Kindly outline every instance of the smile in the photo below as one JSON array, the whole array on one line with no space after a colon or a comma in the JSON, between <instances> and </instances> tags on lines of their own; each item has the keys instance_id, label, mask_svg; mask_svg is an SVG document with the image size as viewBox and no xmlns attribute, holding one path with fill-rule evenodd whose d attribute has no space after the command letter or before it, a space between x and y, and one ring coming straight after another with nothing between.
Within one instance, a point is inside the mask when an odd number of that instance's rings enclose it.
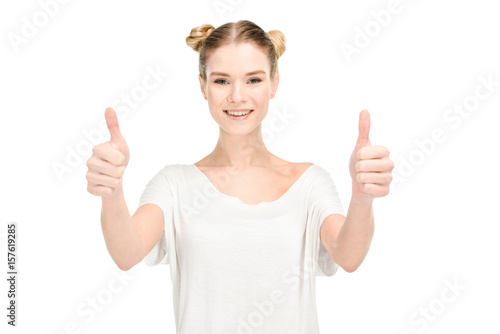
<instances>
[{"instance_id":1,"label":"smile","mask_svg":"<svg viewBox=\"0 0 500 334\"><path fill-rule=\"evenodd\" d=\"M239 117L240 116L244 116L248 114L254 110L237 111L227 110L225 110L223 111L230 115Z\"/></svg>"}]
</instances>

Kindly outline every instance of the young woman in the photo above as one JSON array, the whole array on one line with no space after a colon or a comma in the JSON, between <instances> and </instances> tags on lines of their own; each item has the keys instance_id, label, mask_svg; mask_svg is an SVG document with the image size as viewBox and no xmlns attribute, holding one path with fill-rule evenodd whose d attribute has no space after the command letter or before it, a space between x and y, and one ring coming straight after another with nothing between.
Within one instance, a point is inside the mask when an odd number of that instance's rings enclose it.
<instances>
[{"instance_id":1,"label":"young woman","mask_svg":"<svg viewBox=\"0 0 500 334\"><path fill-rule=\"evenodd\" d=\"M96 146L88 164L88 192L102 197L102 228L109 253L122 270L128 270L143 260L149 265L170 264L177 333L191 334L212 333L287 333L314 334L319 332L315 298L315 276L333 276L339 266L349 273L355 271L367 254L374 233L373 198L388 195L393 166L388 149L382 146L372 146L368 137L370 124L367 110L360 113L358 139L349 163L352 180L352 197L346 216L333 181L326 169L313 163L285 161L268 151L263 141L261 125L268 111L269 101L275 96L279 82L278 59L285 50L285 38L279 30L265 32L253 22L244 20L215 28L207 24L194 28L186 40L187 44L199 53L199 80L202 94L208 102L210 113L219 126L219 138L212 152L194 164L170 164L161 169L146 186L136 212L131 217L123 196L122 179L129 157L129 149L119 129L116 113L109 107L105 114L111 137L111 141Z\"/></svg>"}]
</instances>

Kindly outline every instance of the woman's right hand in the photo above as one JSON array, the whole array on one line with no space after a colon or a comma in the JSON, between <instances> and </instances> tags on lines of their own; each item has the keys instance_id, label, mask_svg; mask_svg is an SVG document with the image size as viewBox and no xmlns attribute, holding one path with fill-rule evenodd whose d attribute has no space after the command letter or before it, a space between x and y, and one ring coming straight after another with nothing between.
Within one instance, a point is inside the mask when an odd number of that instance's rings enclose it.
<instances>
[{"instance_id":1,"label":"woman's right hand","mask_svg":"<svg viewBox=\"0 0 500 334\"><path fill-rule=\"evenodd\" d=\"M111 108L107 108L105 112L106 123L111 136L110 141L94 146L92 155L87 162L88 171L86 175L88 183L87 190L92 194L103 198L111 196L122 190L122 183L123 175L129 160L129 149L127 144L120 131L118 120L115 111Z\"/></svg>"}]
</instances>

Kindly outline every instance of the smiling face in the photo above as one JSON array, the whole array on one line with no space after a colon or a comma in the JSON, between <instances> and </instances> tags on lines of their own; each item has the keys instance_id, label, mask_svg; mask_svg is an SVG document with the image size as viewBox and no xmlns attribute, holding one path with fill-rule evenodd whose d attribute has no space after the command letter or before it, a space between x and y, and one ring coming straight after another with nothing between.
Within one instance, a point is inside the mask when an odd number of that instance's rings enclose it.
<instances>
[{"instance_id":1,"label":"smiling face","mask_svg":"<svg viewBox=\"0 0 500 334\"><path fill-rule=\"evenodd\" d=\"M253 43L246 43L231 44L220 47L211 54L207 62L206 70L207 78L206 83L200 76L199 78L202 92L209 105L210 113L219 126L228 133L242 135L250 132L260 125L268 112L269 100L275 97L280 75L276 72L275 81L270 79L270 65L267 55ZM229 115L226 110L253 110L248 115L238 117Z\"/></svg>"}]
</instances>

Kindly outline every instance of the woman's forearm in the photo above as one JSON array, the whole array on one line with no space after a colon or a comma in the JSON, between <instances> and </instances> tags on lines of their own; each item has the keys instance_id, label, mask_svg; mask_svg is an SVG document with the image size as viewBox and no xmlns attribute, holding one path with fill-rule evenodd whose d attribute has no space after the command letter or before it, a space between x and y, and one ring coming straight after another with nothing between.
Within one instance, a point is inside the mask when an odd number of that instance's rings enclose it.
<instances>
[{"instance_id":1,"label":"woman's forearm","mask_svg":"<svg viewBox=\"0 0 500 334\"><path fill-rule=\"evenodd\" d=\"M345 220L339 232L336 242L333 246L333 252L335 255L335 262L348 272L352 272L357 269L364 259L369 250L374 231L373 199L369 200L360 200L352 196L347 215Z\"/></svg>"},{"instance_id":2,"label":"woman's forearm","mask_svg":"<svg viewBox=\"0 0 500 334\"><path fill-rule=\"evenodd\" d=\"M134 224L125 201L123 192L120 188L113 196L102 198L101 225L105 241L108 251L113 259L120 269L124 270L128 270L141 260L143 245L138 232Z\"/></svg>"}]
</instances>

